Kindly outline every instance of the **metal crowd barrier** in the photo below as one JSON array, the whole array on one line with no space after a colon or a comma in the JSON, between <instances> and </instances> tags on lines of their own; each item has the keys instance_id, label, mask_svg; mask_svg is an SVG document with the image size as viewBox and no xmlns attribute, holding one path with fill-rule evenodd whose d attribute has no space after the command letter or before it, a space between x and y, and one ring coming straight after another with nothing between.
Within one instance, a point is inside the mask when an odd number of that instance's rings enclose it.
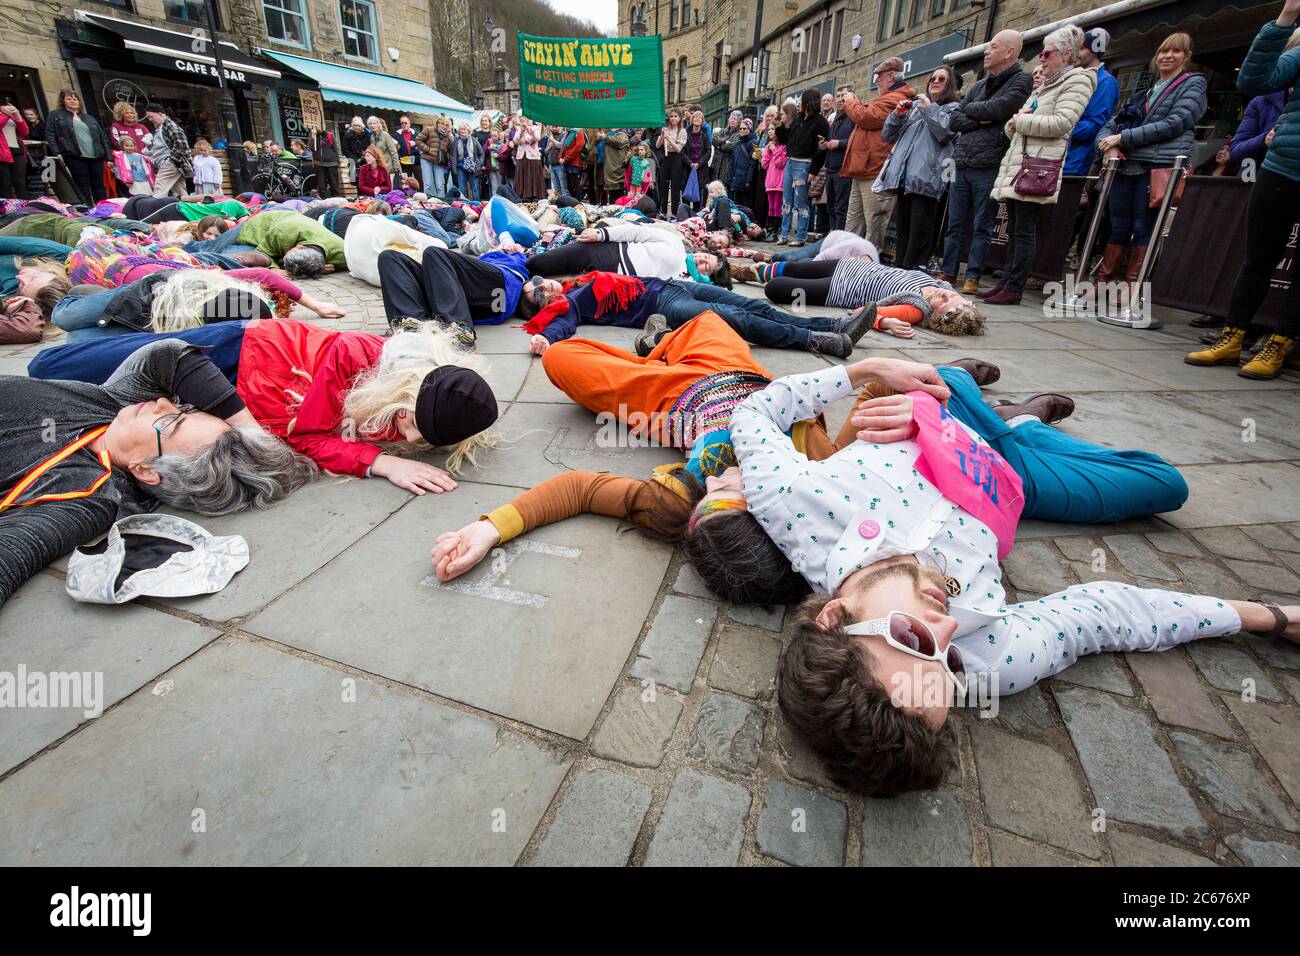
<instances>
[{"instance_id":1,"label":"metal crowd barrier","mask_svg":"<svg viewBox=\"0 0 1300 956\"><path fill-rule=\"evenodd\" d=\"M1092 252L1101 225L1102 217L1108 214L1108 197L1120 164L1119 157L1114 157L1107 161L1101 179L1101 185L1084 243L1079 252L1079 260L1074 279L1074 288L1065 299L1065 308L1070 311L1090 310L1095 300L1079 295L1078 288L1085 281L1091 270L1089 266Z\"/></svg>"},{"instance_id":2,"label":"metal crowd barrier","mask_svg":"<svg viewBox=\"0 0 1300 956\"><path fill-rule=\"evenodd\" d=\"M1186 164L1189 157L1181 155L1175 158L1172 176L1153 225L1152 236L1127 305L1112 313L1097 315L1098 320L1106 324L1133 329L1151 329L1158 328L1163 324L1152 315L1146 293L1146 283L1165 237L1165 228L1174 198L1183 179L1187 173Z\"/></svg>"}]
</instances>

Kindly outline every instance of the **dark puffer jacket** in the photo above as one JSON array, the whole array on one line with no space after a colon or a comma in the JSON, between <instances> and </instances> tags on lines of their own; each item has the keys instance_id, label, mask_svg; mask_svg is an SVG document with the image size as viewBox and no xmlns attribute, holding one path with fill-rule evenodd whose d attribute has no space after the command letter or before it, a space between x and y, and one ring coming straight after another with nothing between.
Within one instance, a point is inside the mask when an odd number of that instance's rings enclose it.
<instances>
[{"instance_id":1,"label":"dark puffer jacket","mask_svg":"<svg viewBox=\"0 0 1300 956\"><path fill-rule=\"evenodd\" d=\"M974 84L949 119L949 128L958 134L952 156L957 168L998 168L1009 144L1003 126L1025 103L1032 88L1032 77L1014 63L1010 68L996 76L989 74Z\"/></svg>"},{"instance_id":2,"label":"dark puffer jacket","mask_svg":"<svg viewBox=\"0 0 1300 956\"><path fill-rule=\"evenodd\" d=\"M1145 103L1146 93L1141 93L1101 130L1099 140L1116 133L1120 135L1120 149L1126 158L1155 167L1172 165L1178 155L1190 156L1195 140L1195 124L1205 114L1207 85L1205 75L1193 73L1180 80L1176 76L1172 82L1179 84L1163 91L1136 124L1123 128L1136 107L1140 113Z\"/></svg>"},{"instance_id":3,"label":"dark puffer jacket","mask_svg":"<svg viewBox=\"0 0 1300 956\"><path fill-rule=\"evenodd\" d=\"M1291 88L1300 78L1300 47L1281 53L1293 31L1293 27L1282 28L1271 22L1264 25L1254 41L1238 76L1238 87L1243 93L1264 94ZM1276 133L1264 160L1263 168L1294 180L1300 180L1300 87L1292 92L1276 124Z\"/></svg>"}]
</instances>

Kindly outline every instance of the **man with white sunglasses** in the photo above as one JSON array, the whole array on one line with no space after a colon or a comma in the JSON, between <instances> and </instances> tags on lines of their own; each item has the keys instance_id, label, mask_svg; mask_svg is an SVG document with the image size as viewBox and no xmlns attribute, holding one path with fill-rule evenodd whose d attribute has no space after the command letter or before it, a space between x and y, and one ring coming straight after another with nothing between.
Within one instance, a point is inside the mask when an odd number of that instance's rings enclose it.
<instances>
[{"instance_id":1,"label":"man with white sunglasses","mask_svg":"<svg viewBox=\"0 0 1300 956\"><path fill-rule=\"evenodd\" d=\"M747 510L817 593L802 606L778 669L777 698L786 721L813 746L841 786L880 797L938 785L951 760L950 734L943 732L949 709L978 679L983 693L1014 694L1097 651L1158 651L1192 640L1249 631L1300 642L1300 609L1133 587L1119 582L1094 582L1023 604L1007 604L998 560L1010 552L1021 516L1073 522L1111 521L1175 509L1186 499L1187 487L1174 468L1148 452L1107 450L1061 433L1028 414L1005 422L983 402L968 371L870 358L852 365L788 376L749 396L732 414L731 435L739 466L732 510ZM792 447L789 429L874 381L901 379L906 365L918 387L906 395L883 395L858 405L851 417L860 439L821 462L811 462Z\"/></svg>"}]
</instances>

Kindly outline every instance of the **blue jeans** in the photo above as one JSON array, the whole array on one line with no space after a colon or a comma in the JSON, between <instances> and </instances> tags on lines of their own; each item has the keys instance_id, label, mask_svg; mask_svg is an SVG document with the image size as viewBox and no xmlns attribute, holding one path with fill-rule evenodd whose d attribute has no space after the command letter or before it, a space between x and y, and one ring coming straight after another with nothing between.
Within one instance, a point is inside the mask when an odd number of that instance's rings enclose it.
<instances>
[{"instance_id":1,"label":"blue jeans","mask_svg":"<svg viewBox=\"0 0 1300 956\"><path fill-rule=\"evenodd\" d=\"M140 348L166 338L178 338L192 345L206 347L205 354L231 382L235 385L246 320L220 322L172 333L130 332L125 334L96 337L43 350L28 364L28 375L36 379L79 381L98 385L104 383L125 359Z\"/></svg>"},{"instance_id":2,"label":"blue jeans","mask_svg":"<svg viewBox=\"0 0 1300 956\"><path fill-rule=\"evenodd\" d=\"M461 193L463 198L473 201L478 201L478 174L469 172L462 168L456 168L455 177L457 187Z\"/></svg>"},{"instance_id":3,"label":"blue jeans","mask_svg":"<svg viewBox=\"0 0 1300 956\"><path fill-rule=\"evenodd\" d=\"M820 251L825 237L802 247L787 250L773 255L773 261L787 262L813 260Z\"/></svg>"},{"instance_id":4,"label":"blue jeans","mask_svg":"<svg viewBox=\"0 0 1300 956\"><path fill-rule=\"evenodd\" d=\"M949 190L948 209L949 220L945 236L942 271L945 275L957 277L963 249L967 237L965 222L969 210L974 207L973 227L974 235L967 260L966 278L978 278L982 275L984 262L992 237L998 203L990 196L999 168L976 169L963 167L957 169L956 178Z\"/></svg>"},{"instance_id":5,"label":"blue jeans","mask_svg":"<svg viewBox=\"0 0 1300 956\"><path fill-rule=\"evenodd\" d=\"M947 407L957 419L973 428L1007 461L1022 479L1025 497L1022 517L1069 523L1106 523L1177 510L1188 499L1188 486L1178 470L1158 456L1142 450L1119 451L1095 445L1034 420L1010 428L981 398L979 388L966 370L946 367L938 369L952 393Z\"/></svg>"},{"instance_id":6,"label":"blue jeans","mask_svg":"<svg viewBox=\"0 0 1300 956\"><path fill-rule=\"evenodd\" d=\"M215 238L207 240L197 240L186 244L183 248L189 253L230 253L234 247L241 247L237 251L256 251L254 247L239 243L238 239L244 224L240 223Z\"/></svg>"},{"instance_id":7,"label":"blue jeans","mask_svg":"<svg viewBox=\"0 0 1300 956\"><path fill-rule=\"evenodd\" d=\"M667 318L669 329L675 329L705 311L712 310L743 338L752 344L765 347L807 349L811 333L817 331L835 331L837 319L803 317L779 311L766 301L752 299L712 285L681 280L671 280L659 291L656 309Z\"/></svg>"},{"instance_id":8,"label":"blue jeans","mask_svg":"<svg viewBox=\"0 0 1300 956\"><path fill-rule=\"evenodd\" d=\"M432 214L425 210L413 209L408 212L416 221L418 230L427 235L441 240L446 243L449 248L455 248L456 240L446 231Z\"/></svg>"},{"instance_id":9,"label":"blue jeans","mask_svg":"<svg viewBox=\"0 0 1300 956\"><path fill-rule=\"evenodd\" d=\"M808 178L811 160L789 159L784 170L782 198L782 214L779 239L790 238L792 226L794 230L793 238L801 242L806 239L811 213L808 191Z\"/></svg>"},{"instance_id":10,"label":"blue jeans","mask_svg":"<svg viewBox=\"0 0 1300 956\"><path fill-rule=\"evenodd\" d=\"M450 179L450 169L437 165L421 157L422 184L427 195L445 197L448 183Z\"/></svg>"},{"instance_id":11,"label":"blue jeans","mask_svg":"<svg viewBox=\"0 0 1300 956\"><path fill-rule=\"evenodd\" d=\"M1108 204L1110 219L1110 243L1125 246L1145 246L1149 244L1154 223L1154 210L1149 208L1149 174L1144 172L1139 175L1116 175L1113 181Z\"/></svg>"},{"instance_id":12,"label":"blue jeans","mask_svg":"<svg viewBox=\"0 0 1300 956\"><path fill-rule=\"evenodd\" d=\"M87 294L68 294L56 304L51 315L51 323L68 332L94 328L112 299L120 291L117 287Z\"/></svg>"}]
</instances>

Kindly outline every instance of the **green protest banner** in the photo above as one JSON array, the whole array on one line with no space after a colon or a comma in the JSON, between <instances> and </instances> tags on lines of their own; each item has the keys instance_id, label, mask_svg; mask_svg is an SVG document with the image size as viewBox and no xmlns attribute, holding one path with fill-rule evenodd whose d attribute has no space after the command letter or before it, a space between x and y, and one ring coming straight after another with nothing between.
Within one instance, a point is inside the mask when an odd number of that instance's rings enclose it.
<instances>
[{"instance_id":1,"label":"green protest banner","mask_svg":"<svg viewBox=\"0 0 1300 956\"><path fill-rule=\"evenodd\" d=\"M551 38L519 34L518 41L522 114L530 119L546 124L592 128L633 127L658 127L664 122L662 45L660 36L638 38L624 37L583 39Z\"/></svg>"}]
</instances>

